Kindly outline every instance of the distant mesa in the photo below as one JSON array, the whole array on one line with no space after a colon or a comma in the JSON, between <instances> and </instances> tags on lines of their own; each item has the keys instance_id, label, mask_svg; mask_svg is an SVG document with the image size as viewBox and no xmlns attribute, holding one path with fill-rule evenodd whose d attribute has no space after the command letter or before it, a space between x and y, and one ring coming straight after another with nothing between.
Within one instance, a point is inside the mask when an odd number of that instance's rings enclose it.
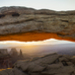
<instances>
[{"instance_id":1,"label":"distant mesa","mask_svg":"<svg viewBox=\"0 0 75 75\"><path fill-rule=\"evenodd\" d=\"M1 69L5 68L4 69L8 68L12 68L13 64L18 60L24 60L24 59L21 49L19 54L18 51L14 48L13 47L9 53L7 49L0 49L0 69Z\"/></svg>"}]
</instances>

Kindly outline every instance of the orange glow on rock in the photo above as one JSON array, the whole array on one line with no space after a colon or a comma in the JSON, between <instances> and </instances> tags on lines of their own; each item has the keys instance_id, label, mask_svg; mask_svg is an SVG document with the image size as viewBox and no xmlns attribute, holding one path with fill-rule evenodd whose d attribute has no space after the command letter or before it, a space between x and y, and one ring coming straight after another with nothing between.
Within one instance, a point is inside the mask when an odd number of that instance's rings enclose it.
<instances>
[{"instance_id":1,"label":"orange glow on rock","mask_svg":"<svg viewBox=\"0 0 75 75\"><path fill-rule=\"evenodd\" d=\"M58 35L54 33L50 33L40 32L28 32L26 33L14 34L10 35L0 36L0 41L15 41L13 40L20 41L26 41L24 42L31 41L40 41L48 39L53 38L61 40L64 40L73 41L74 43L75 39L73 39L69 37L63 37L65 38L58 36Z\"/></svg>"}]
</instances>

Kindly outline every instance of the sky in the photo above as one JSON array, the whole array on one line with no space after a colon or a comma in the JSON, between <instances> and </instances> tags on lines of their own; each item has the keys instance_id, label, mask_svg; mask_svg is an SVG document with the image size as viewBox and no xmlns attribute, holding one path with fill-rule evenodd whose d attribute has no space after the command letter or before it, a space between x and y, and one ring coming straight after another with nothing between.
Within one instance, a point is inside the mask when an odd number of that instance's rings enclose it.
<instances>
[{"instance_id":1,"label":"sky","mask_svg":"<svg viewBox=\"0 0 75 75\"><path fill-rule=\"evenodd\" d=\"M7 6L23 6L37 9L49 9L58 11L62 11L65 10L63 11L70 10L75 10L75 0L0 0L0 7Z\"/></svg>"},{"instance_id":2,"label":"sky","mask_svg":"<svg viewBox=\"0 0 75 75\"><path fill-rule=\"evenodd\" d=\"M51 9L51 10L56 10L56 11L67 11L67 10L75 10L75 0L0 0L0 7L3 7L3 6L24 6L25 7L35 8L35 9ZM55 43L55 41L59 43L72 43L67 41L63 41L63 40L61 41L61 40L58 41L59 40L51 39L51 40L50 39L46 40L46 42L44 42L44 44L51 44L51 43ZM2 44L2 43L4 44L4 43L12 43L15 42L16 43L16 41L13 41L13 42L10 41L9 42L7 41L7 42L2 42L0 44ZM39 43L42 44L41 40L40 42L37 42L37 43L36 42L32 42L31 45L33 43L39 44ZM30 44L30 42L28 42L28 44ZM17 43L20 43L20 42L17 42ZM2 45L0 45L1 47ZM22 43L24 43L22 42ZM60 41L60 42L59 41ZM27 44L27 43L26 44Z\"/></svg>"}]
</instances>

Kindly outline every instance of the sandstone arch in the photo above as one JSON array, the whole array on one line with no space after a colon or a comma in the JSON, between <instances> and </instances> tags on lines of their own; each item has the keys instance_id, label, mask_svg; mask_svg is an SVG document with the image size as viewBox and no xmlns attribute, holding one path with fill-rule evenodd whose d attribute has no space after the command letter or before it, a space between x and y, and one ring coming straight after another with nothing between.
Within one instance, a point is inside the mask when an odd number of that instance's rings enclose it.
<instances>
[{"instance_id":1,"label":"sandstone arch","mask_svg":"<svg viewBox=\"0 0 75 75\"><path fill-rule=\"evenodd\" d=\"M61 39L62 41L62 39L71 41L75 41L75 11L59 11L59 12L51 10L44 9L40 10L36 10L31 8L21 7L3 7L1 8L0 9L0 14L4 15L8 15L7 16L0 19L0 41L11 40L26 41L36 41L43 40L51 38ZM14 12L19 14L16 15L19 17L11 17L10 15L14 14Z\"/></svg>"}]
</instances>

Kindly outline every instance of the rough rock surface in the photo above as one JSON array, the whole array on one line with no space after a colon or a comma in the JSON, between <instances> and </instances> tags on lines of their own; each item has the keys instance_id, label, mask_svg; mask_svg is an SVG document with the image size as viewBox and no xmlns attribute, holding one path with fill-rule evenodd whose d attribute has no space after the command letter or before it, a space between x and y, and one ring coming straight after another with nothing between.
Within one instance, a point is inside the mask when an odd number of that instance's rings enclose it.
<instances>
[{"instance_id":1,"label":"rough rock surface","mask_svg":"<svg viewBox=\"0 0 75 75\"><path fill-rule=\"evenodd\" d=\"M73 56L63 55L59 55L55 53L51 54L50 54L39 58L34 60L30 60L18 61L15 63L12 69L8 69L1 71L0 70L0 75L75 75L75 64L73 60L75 59L75 58L71 57ZM72 64L67 64L70 63Z\"/></svg>"},{"instance_id":2,"label":"rough rock surface","mask_svg":"<svg viewBox=\"0 0 75 75\"><path fill-rule=\"evenodd\" d=\"M59 37L63 39L64 38L70 39L75 41L75 11L55 11L46 9L36 10L31 8L21 7L17 7L11 6L13 7L4 7L0 8L0 40L17 40L24 41L28 40L27 41L47 39L51 38L55 38ZM52 33L55 35L54 37L52 34ZM36 37L39 36L41 37ZM29 34L26 34L27 33ZM35 35L36 34L38 35ZM28 36L30 37L27 37Z\"/></svg>"}]
</instances>

